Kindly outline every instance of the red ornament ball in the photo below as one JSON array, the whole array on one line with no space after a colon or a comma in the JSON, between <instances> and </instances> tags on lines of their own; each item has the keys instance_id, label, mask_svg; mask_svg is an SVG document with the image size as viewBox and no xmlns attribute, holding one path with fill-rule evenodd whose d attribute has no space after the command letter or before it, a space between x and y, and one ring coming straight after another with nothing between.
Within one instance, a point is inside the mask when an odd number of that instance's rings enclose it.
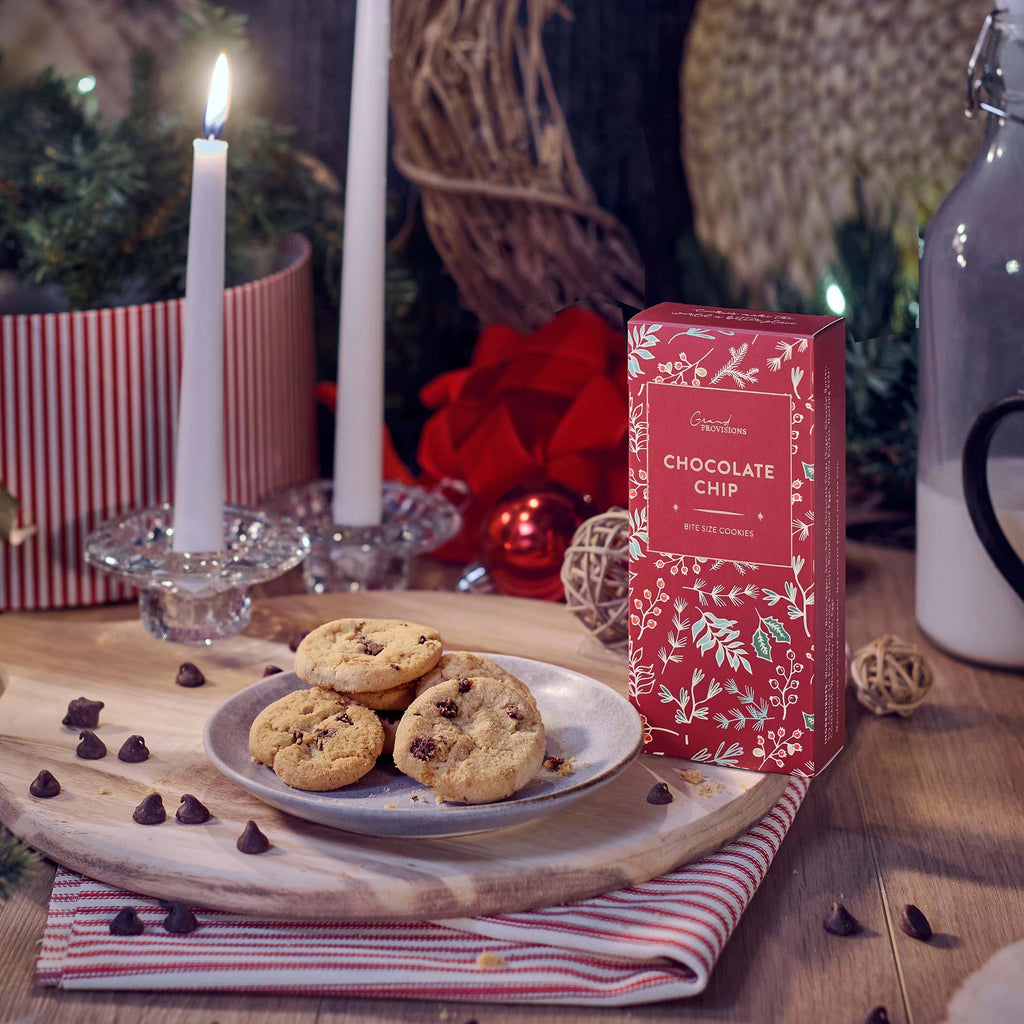
<instances>
[{"instance_id":1,"label":"red ornament ball","mask_svg":"<svg viewBox=\"0 0 1024 1024\"><path fill-rule=\"evenodd\" d=\"M502 497L484 517L480 560L487 570L495 588L500 594L555 601L564 599L561 569L565 553L578 527L596 511L592 502L560 484L548 482L536 485L521 485Z\"/></svg>"}]
</instances>

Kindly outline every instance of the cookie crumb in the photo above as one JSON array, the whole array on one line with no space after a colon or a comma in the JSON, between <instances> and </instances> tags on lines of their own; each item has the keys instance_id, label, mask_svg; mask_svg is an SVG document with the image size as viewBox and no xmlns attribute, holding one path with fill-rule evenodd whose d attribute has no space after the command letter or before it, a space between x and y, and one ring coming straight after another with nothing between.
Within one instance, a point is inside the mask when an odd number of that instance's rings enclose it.
<instances>
[{"instance_id":1,"label":"cookie crumb","mask_svg":"<svg viewBox=\"0 0 1024 1024\"><path fill-rule=\"evenodd\" d=\"M109 787L103 786L97 789L97 795L110 795L112 791Z\"/></svg>"},{"instance_id":2,"label":"cookie crumb","mask_svg":"<svg viewBox=\"0 0 1024 1024\"><path fill-rule=\"evenodd\" d=\"M397 809L397 804L393 803L389 803L389 804L384 805L384 809Z\"/></svg>"},{"instance_id":3,"label":"cookie crumb","mask_svg":"<svg viewBox=\"0 0 1024 1024\"><path fill-rule=\"evenodd\" d=\"M574 773L574 765L572 757L568 759L558 756L547 756L543 762L543 767L556 774L561 777L565 777Z\"/></svg>"},{"instance_id":4,"label":"cookie crumb","mask_svg":"<svg viewBox=\"0 0 1024 1024\"><path fill-rule=\"evenodd\" d=\"M723 784L713 779L708 779L698 786L697 793L702 799L707 799L724 791L725 787Z\"/></svg>"},{"instance_id":5,"label":"cookie crumb","mask_svg":"<svg viewBox=\"0 0 1024 1024\"><path fill-rule=\"evenodd\" d=\"M681 778L686 782L694 785L698 785L704 781L704 777L699 769L691 769L680 771Z\"/></svg>"},{"instance_id":6,"label":"cookie crumb","mask_svg":"<svg viewBox=\"0 0 1024 1024\"><path fill-rule=\"evenodd\" d=\"M476 958L476 964L478 968L482 970L497 969L502 968L507 966L507 962L504 958L497 954L492 952L482 952Z\"/></svg>"}]
</instances>

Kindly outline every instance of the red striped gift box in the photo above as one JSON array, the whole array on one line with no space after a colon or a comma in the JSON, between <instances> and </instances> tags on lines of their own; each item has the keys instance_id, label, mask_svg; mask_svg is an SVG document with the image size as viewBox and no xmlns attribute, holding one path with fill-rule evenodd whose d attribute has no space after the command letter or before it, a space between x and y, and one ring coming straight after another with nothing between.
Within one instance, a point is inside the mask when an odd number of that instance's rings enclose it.
<instances>
[{"instance_id":1,"label":"red striped gift box","mask_svg":"<svg viewBox=\"0 0 1024 1024\"><path fill-rule=\"evenodd\" d=\"M160 904L61 869L57 873L36 969L38 983L68 989L239 991L603 1006L625 1005L695 996L705 989L715 963L768 870L807 792L809 780L794 777L773 809L758 824L717 852L651 881L577 903L516 913L438 922L277 922L194 908L200 927L188 935L169 934L161 925L167 912ZM125 904L135 906L145 931L139 936L111 936L109 922Z\"/></svg>"},{"instance_id":2,"label":"red striped gift box","mask_svg":"<svg viewBox=\"0 0 1024 1024\"><path fill-rule=\"evenodd\" d=\"M95 311L0 317L0 480L22 503L15 526L37 525L39 531L16 548L0 543L0 610L26 610L96 604L128 597L133 591L83 563L85 536L105 520L131 510L172 500L183 299ZM254 507L267 493L314 477L317 465L313 388L315 378L310 245L304 237L294 235L283 241L278 260L283 269L256 281L224 291L226 494L230 503Z\"/></svg>"}]
</instances>

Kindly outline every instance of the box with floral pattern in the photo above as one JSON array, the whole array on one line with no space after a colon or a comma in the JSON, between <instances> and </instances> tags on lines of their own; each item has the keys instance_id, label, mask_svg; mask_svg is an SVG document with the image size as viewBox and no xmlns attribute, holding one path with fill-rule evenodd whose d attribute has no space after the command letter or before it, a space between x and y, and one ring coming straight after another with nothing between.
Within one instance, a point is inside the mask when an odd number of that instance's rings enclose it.
<instances>
[{"instance_id":1,"label":"box with floral pattern","mask_svg":"<svg viewBox=\"0 0 1024 1024\"><path fill-rule=\"evenodd\" d=\"M645 721L645 751L708 763L810 776L821 770L842 747L844 736L844 488L845 332L842 318L709 308L663 303L632 317L628 327L628 366L630 393L630 581L629 694Z\"/></svg>"}]
</instances>

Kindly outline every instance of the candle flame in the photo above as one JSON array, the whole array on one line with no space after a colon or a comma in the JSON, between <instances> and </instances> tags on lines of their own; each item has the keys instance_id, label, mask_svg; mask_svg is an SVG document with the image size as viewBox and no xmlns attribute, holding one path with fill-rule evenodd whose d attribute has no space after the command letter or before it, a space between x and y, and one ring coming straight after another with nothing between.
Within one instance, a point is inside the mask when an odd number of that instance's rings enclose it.
<instances>
[{"instance_id":1,"label":"candle flame","mask_svg":"<svg viewBox=\"0 0 1024 1024\"><path fill-rule=\"evenodd\" d=\"M230 106L230 79L226 54L220 53L216 61L212 74L207 106L204 117L204 138L218 138L226 122Z\"/></svg>"}]
</instances>

